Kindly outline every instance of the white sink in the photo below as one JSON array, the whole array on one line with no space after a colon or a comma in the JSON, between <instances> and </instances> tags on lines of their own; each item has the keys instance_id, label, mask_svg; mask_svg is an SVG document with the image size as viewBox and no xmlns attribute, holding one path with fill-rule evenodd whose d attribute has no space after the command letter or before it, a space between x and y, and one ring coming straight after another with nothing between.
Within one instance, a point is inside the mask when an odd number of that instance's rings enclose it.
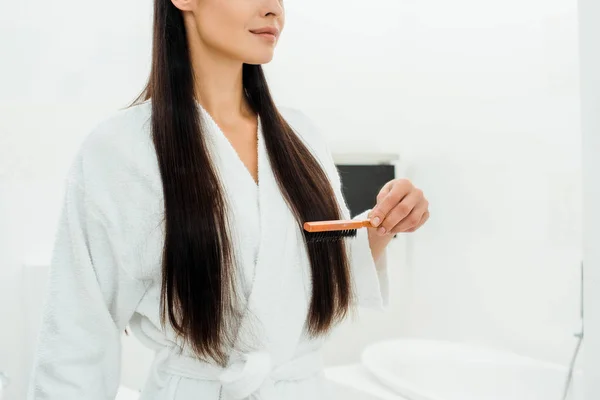
<instances>
[{"instance_id":1,"label":"white sink","mask_svg":"<svg viewBox=\"0 0 600 400\"><path fill-rule=\"evenodd\" d=\"M383 385L361 364L352 364L325 368L324 372L326 377L333 389L332 400L410 400L394 393Z\"/></svg>"},{"instance_id":2,"label":"white sink","mask_svg":"<svg viewBox=\"0 0 600 400\"><path fill-rule=\"evenodd\" d=\"M115 399L116 400L138 400L140 396L140 393L136 391L129 389L125 387L121 386L119 390Z\"/></svg>"},{"instance_id":3,"label":"white sink","mask_svg":"<svg viewBox=\"0 0 600 400\"><path fill-rule=\"evenodd\" d=\"M396 393L412 400L562 400L567 368L559 365L539 361L512 353L459 343L413 339L401 339L374 344L366 348L362 357L363 365L383 384ZM576 391L581 374L579 370L574 377L574 391L569 399L578 399Z\"/></svg>"}]
</instances>

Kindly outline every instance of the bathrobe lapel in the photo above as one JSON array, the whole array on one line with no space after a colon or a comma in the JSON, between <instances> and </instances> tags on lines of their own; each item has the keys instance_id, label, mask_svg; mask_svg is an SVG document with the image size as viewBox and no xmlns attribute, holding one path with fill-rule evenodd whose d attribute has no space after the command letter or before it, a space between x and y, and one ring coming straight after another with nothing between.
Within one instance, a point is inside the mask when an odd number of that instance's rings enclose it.
<instances>
[{"instance_id":1,"label":"bathrobe lapel","mask_svg":"<svg viewBox=\"0 0 600 400\"><path fill-rule=\"evenodd\" d=\"M240 352L257 351L270 353L272 364L277 365L291 358L302 335L310 301L311 287L309 263L302 232L281 193L270 164L261 124L259 119L258 140L258 200L260 227L260 243L256 261L247 257L240 257L236 260L241 271L253 270L250 293L248 297L239 299L245 304L245 312L239 327L236 347ZM210 130L209 141L216 151L215 160L220 164L218 169L234 221L238 220L235 213L256 212L255 208L249 205L245 191L250 189L250 175L232 147L219 127L205 110L200 107ZM239 238L245 236L241 231L245 227L235 223L230 226L231 232Z\"/></svg>"},{"instance_id":2,"label":"bathrobe lapel","mask_svg":"<svg viewBox=\"0 0 600 400\"><path fill-rule=\"evenodd\" d=\"M256 263L252 288L248 301L248 310L243 328L252 331L261 341L260 346L271 354L272 359L275 364L281 363L292 356L303 330L308 310L311 290L309 265L301 231L277 184L268 156L263 135L259 140L259 208L261 228L260 246Z\"/></svg>"}]
</instances>

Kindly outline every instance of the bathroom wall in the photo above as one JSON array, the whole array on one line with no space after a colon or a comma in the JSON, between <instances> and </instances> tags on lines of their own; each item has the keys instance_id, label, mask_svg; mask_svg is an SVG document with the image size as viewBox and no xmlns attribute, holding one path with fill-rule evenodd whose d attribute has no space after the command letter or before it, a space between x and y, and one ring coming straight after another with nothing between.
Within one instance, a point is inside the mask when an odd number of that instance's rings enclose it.
<instances>
[{"instance_id":1,"label":"bathroom wall","mask_svg":"<svg viewBox=\"0 0 600 400\"><path fill-rule=\"evenodd\" d=\"M461 340L490 344L552 361L565 362L574 348L573 334L579 325L579 275L581 227L580 143L577 46L577 6L574 0L445 1L441 0L399 1L348 1L343 3L308 0L287 3L289 13L287 31L275 60L268 68L278 100L304 109L318 124L337 152L398 152L407 176L426 191L431 203L431 219L426 227L406 240L407 249L391 248L394 298L391 313L366 312L362 323L346 324L328 349L331 359L348 361L356 359L363 343L373 339L402 335Z\"/></svg>"},{"instance_id":2,"label":"bathroom wall","mask_svg":"<svg viewBox=\"0 0 600 400\"><path fill-rule=\"evenodd\" d=\"M376 340L404 335L485 343L562 363L573 348L572 334L577 328L581 227L579 94L577 52L577 13L575 0L455 0L286 1L289 19L274 62L266 67L278 102L301 108L318 124L336 152L397 152L400 156L399 175L410 177L430 197L432 218L425 228L409 237L398 237L389 250L393 302L387 314L365 310L360 320L343 325L326 350L329 364L357 361L363 345ZM23 308L29 303L20 296L23 285L22 259L45 260L61 198L63 175L79 142L101 118L129 102L143 85L149 66L151 8L128 2L50 2L36 1L0 3L0 44L7 62L0 66L0 324L0 368L14 377L9 398L23 399L30 333L24 332Z\"/></svg>"},{"instance_id":3,"label":"bathroom wall","mask_svg":"<svg viewBox=\"0 0 600 400\"><path fill-rule=\"evenodd\" d=\"M600 399L600 307L600 293L598 289L600 282L600 249L598 245L600 238L600 184L600 161L598 157L600 150L600 88L600 27L597 22L600 18L600 4L594 0L579 0L581 80L583 157L584 179L584 213L585 217L583 226L584 240L585 284L585 332L583 362L586 383L585 399Z\"/></svg>"}]
</instances>

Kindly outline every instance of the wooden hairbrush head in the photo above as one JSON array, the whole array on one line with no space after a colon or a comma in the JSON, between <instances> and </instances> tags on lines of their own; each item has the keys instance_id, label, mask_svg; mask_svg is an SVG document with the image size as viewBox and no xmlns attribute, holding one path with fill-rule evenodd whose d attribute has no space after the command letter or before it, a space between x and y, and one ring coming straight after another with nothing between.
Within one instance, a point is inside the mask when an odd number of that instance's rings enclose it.
<instances>
[{"instance_id":1,"label":"wooden hairbrush head","mask_svg":"<svg viewBox=\"0 0 600 400\"><path fill-rule=\"evenodd\" d=\"M305 236L308 242L336 241L350 237L355 237L358 229L365 227L372 227L370 220L331 220L329 221L323 221L305 222L303 227Z\"/></svg>"}]
</instances>

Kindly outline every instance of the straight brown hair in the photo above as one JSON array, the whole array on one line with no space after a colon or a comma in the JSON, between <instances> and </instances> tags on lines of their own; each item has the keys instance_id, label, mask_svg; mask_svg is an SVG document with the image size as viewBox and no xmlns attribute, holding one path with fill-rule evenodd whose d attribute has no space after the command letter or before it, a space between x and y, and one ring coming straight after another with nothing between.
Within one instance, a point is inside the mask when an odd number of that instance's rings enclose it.
<instances>
[{"instance_id":1,"label":"straight brown hair","mask_svg":"<svg viewBox=\"0 0 600 400\"><path fill-rule=\"evenodd\" d=\"M211 358L223 366L227 359L227 347L232 344L235 328L234 279L235 265L232 253L232 244L227 228L227 202L204 140L204 129L194 94L194 78L182 13L168 0L154 0L152 65L150 75L144 90L131 106L151 99L151 128L163 186L164 202L165 237L162 260L161 321L164 327L167 319L178 335L191 345L198 358ZM300 230L304 221L341 219L342 215L329 179L319 163L278 111L272 98L261 66L243 64L243 83L246 101L261 120L265 144L279 189L297 220ZM308 333L313 337L325 334L347 315L353 297L348 257L343 242L326 243L322 242L310 243L305 242L311 264L312 296L306 323Z\"/></svg>"}]
</instances>

